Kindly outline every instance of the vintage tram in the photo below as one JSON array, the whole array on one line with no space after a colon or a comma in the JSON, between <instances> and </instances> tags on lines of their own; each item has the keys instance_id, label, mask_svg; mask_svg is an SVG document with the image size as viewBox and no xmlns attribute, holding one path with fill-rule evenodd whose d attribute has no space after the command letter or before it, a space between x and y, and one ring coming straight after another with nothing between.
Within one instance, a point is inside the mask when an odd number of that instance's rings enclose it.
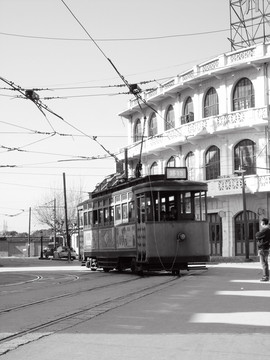
<instances>
[{"instance_id":1,"label":"vintage tram","mask_svg":"<svg viewBox=\"0 0 270 360\"><path fill-rule=\"evenodd\" d=\"M186 168L167 168L165 175L153 175L127 180L119 179L109 180L102 184L93 191L84 212L84 258L94 262L106 272L112 269L124 270L129 268L134 272L141 273L145 270L167 270L178 276L181 269L187 269L189 263L200 263L209 261L209 227L206 220L207 208L207 183L186 180Z\"/></svg>"}]
</instances>

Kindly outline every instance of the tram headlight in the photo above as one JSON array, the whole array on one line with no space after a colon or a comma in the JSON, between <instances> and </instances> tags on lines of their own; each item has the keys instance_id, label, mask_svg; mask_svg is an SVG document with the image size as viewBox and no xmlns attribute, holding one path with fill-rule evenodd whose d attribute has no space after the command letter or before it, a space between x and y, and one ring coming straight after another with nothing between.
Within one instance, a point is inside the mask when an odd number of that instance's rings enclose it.
<instances>
[{"instance_id":1,"label":"tram headlight","mask_svg":"<svg viewBox=\"0 0 270 360\"><path fill-rule=\"evenodd\" d=\"M177 241L182 242L186 239L186 237L185 233L183 233L179 232L177 235Z\"/></svg>"}]
</instances>

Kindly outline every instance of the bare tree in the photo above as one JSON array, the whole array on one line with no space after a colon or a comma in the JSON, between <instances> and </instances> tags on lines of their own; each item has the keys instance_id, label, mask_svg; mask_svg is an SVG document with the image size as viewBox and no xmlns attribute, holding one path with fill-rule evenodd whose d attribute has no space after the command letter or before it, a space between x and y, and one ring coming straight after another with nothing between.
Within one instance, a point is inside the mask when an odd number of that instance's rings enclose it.
<instances>
[{"instance_id":1,"label":"bare tree","mask_svg":"<svg viewBox=\"0 0 270 360\"><path fill-rule=\"evenodd\" d=\"M40 224L46 225L54 232L58 235L64 236L66 238L65 212L64 201L64 195L62 191L55 191L46 195L40 204L38 204L34 210L35 217ZM82 190L71 190L67 192L67 205L68 229L70 236L74 231L75 225L77 222L77 206L82 200Z\"/></svg>"}]
</instances>

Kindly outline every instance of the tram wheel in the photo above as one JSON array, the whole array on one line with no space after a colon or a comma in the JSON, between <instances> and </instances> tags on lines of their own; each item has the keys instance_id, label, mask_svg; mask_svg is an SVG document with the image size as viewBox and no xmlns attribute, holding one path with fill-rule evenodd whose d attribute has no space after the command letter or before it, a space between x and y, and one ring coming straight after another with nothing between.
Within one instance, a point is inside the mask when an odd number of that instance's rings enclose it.
<instances>
[{"instance_id":1,"label":"tram wheel","mask_svg":"<svg viewBox=\"0 0 270 360\"><path fill-rule=\"evenodd\" d=\"M103 271L107 273L110 271L110 268L105 267L104 269L103 267Z\"/></svg>"}]
</instances>

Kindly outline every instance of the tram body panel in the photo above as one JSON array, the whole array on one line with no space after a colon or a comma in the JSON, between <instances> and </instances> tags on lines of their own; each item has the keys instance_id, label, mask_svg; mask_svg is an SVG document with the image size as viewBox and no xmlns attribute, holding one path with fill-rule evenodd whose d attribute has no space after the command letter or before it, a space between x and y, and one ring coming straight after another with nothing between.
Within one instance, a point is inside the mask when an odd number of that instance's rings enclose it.
<instances>
[{"instance_id":1,"label":"tram body panel","mask_svg":"<svg viewBox=\"0 0 270 360\"><path fill-rule=\"evenodd\" d=\"M146 245L147 257L162 255L163 256L194 256L209 255L209 247L208 243L209 235L209 226L207 222L203 223L189 222L169 222L165 223L146 223ZM183 241L179 241L179 234L181 233L185 234L185 238Z\"/></svg>"}]
</instances>

